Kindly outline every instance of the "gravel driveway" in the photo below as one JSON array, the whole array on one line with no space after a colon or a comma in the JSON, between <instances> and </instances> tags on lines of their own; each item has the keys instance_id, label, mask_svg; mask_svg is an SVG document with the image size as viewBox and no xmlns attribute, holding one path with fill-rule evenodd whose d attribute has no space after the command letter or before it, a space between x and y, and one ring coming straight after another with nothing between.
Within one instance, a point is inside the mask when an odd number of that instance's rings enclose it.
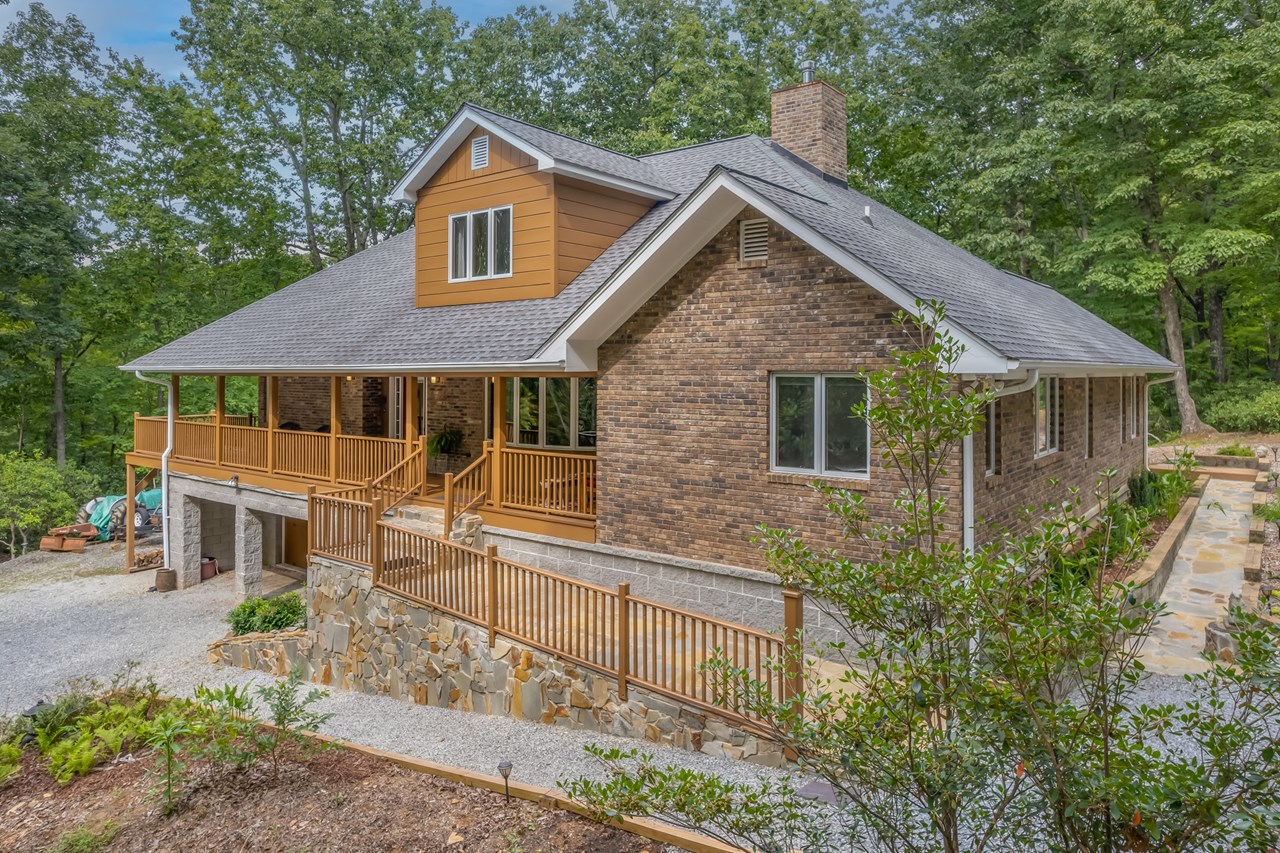
<instances>
[{"instance_id":1,"label":"gravel driveway","mask_svg":"<svg viewBox=\"0 0 1280 853\"><path fill-rule=\"evenodd\" d=\"M43 697L54 696L65 679L86 676L107 680L131 660L139 661L141 671L153 675L166 694L188 695L199 683L268 682L268 675L212 666L205 662L205 645L226 633L225 614L236 602L233 577L225 574L189 590L162 594L148 592L154 573L101 574L120 562L100 546L93 547L79 571L42 565L43 554L0 567L0 714L13 715ZM600 767L582 749L587 743L605 743L654 753L661 760L747 782L769 772L760 767L623 738L566 730L529 722L409 704L384 697L334 690L321 708L335 715L323 731L358 742L492 774L502 759L513 762L513 779L552 788L559 780L586 775L601 777Z\"/></svg>"}]
</instances>

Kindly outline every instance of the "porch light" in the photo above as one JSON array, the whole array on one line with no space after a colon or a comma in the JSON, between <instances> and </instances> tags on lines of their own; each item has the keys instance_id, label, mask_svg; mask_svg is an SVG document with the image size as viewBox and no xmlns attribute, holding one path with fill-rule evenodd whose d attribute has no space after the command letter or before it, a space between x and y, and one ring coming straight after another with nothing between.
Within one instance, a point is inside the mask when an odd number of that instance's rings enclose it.
<instances>
[{"instance_id":1,"label":"porch light","mask_svg":"<svg viewBox=\"0 0 1280 853\"><path fill-rule=\"evenodd\" d=\"M509 778L512 770L512 763L508 760L504 760L499 763L498 768L499 772L504 780L504 784L506 803L509 807L510 803Z\"/></svg>"},{"instance_id":2,"label":"porch light","mask_svg":"<svg viewBox=\"0 0 1280 853\"><path fill-rule=\"evenodd\" d=\"M350 381L354 380L352 375L348 375L345 377L346 381Z\"/></svg>"}]
</instances>

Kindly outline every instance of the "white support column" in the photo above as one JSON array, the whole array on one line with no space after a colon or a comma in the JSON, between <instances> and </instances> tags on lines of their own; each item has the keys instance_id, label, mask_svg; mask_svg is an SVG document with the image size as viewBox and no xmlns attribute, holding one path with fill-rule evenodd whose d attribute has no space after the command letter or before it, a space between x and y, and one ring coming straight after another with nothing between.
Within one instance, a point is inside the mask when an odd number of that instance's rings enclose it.
<instances>
[{"instance_id":1,"label":"white support column","mask_svg":"<svg viewBox=\"0 0 1280 853\"><path fill-rule=\"evenodd\" d=\"M263 555L263 523L259 514L241 505L237 505L235 509L234 532L235 546L235 582L237 594L243 598L259 597L262 592Z\"/></svg>"}]
</instances>

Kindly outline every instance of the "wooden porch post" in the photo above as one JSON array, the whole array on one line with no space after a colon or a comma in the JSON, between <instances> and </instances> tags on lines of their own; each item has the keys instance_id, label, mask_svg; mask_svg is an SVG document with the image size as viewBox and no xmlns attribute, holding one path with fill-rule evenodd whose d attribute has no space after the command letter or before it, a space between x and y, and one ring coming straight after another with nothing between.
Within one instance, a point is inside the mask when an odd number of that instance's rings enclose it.
<instances>
[{"instance_id":1,"label":"wooden porch post","mask_svg":"<svg viewBox=\"0 0 1280 853\"><path fill-rule=\"evenodd\" d=\"M408 456L413 451L419 435L418 422L418 413L420 406L417 377L412 375L405 375L403 379L404 387L404 398L402 402L404 423L403 433L405 442L405 455Z\"/></svg>"},{"instance_id":2,"label":"wooden porch post","mask_svg":"<svg viewBox=\"0 0 1280 853\"><path fill-rule=\"evenodd\" d=\"M801 634L803 630L803 591L786 587L783 591L784 607L785 678L783 686L784 698L791 700L792 707L797 710L802 706L804 689L803 656L803 648L801 644Z\"/></svg>"},{"instance_id":3,"label":"wooden porch post","mask_svg":"<svg viewBox=\"0 0 1280 853\"><path fill-rule=\"evenodd\" d=\"M506 417L505 410L506 396L504 392L505 383L503 376L493 377L493 456L491 462L492 486L490 492L493 505L501 506L504 500L503 475L502 467L505 444L505 425Z\"/></svg>"},{"instance_id":4,"label":"wooden porch post","mask_svg":"<svg viewBox=\"0 0 1280 853\"><path fill-rule=\"evenodd\" d=\"M629 582L619 582L617 589L617 642L618 646L617 669L617 676L618 696L620 700L627 700L627 683L629 675L629 667L631 651L630 645L629 608L630 586Z\"/></svg>"},{"instance_id":5,"label":"wooden porch post","mask_svg":"<svg viewBox=\"0 0 1280 853\"><path fill-rule=\"evenodd\" d=\"M279 385L279 376L271 375L266 378L266 402L267 406L266 419L266 425L268 430L267 461L268 471L273 474L276 472L276 447L275 434L279 427L278 397Z\"/></svg>"},{"instance_id":6,"label":"wooden porch post","mask_svg":"<svg viewBox=\"0 0 1280 853\"><path fill-rule=\"evenodd\" d=\"M338 461L338 452L337 437L341 428L341 389L342 377L336 375L331 377L330 414L329 466L330 482L337 483Z\"/></svg>"},{"instance_id":7,"label":"wooden porch post","mask_svg":"<svg viewBox=\"0 0 1280 853\"><path fill-rule=\"evenodd\" d=\"M493 648L496 641L497 611L498 605L498 572L497 568L498 550L496 544L489 544L486 548L486 611L488 635L488 647Z\"/></svg>"},{"instance_id":8,"label":"wooden porch post","mask_svg":"<svg viewBox=\"0 0 1280 853\"><path fill-rule=\"evenodd\" d=\"M136 508L136 471L135 466L126 463L126 501L125 524L125 564L124 573L129 573L135 565L135 536L134 519Z\"/></svg>"},{"instance_id":9,"label":"wooden porch post","mask_svg":"<svg viewBox=\"0 0 1280 853\"><path fill-rule=\"evenodd\" d=\"M181 375L175 373L171 379L173 403L173 408L175 420L180 418L180 385Z\"/></svg>"},{"instance_id":10,"label":"wooden porch post","mask_svg":"<svg viewBox=\"0 0 1280 853\"><path fill-rule=\"evenodd\" d=\"M222 436L225 413L225 375L218 375L215 379L215 408L214 412L215 440L215 463L219 468L222 464L223 448Z\"/></svg>"}]
</instances>

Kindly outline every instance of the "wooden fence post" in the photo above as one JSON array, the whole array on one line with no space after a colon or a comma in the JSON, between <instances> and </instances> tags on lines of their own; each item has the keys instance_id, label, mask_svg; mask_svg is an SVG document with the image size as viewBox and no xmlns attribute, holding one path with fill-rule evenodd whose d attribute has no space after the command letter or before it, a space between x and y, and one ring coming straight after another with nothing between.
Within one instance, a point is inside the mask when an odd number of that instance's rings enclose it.
<instances>
[{"instance_id":1,"label":"wooden fence post","mask_svg":"<svg viewBox=\"0 0 1280 853\"><path fill-rule=\"evenodd\" d=\"M486 549L486 569L487 573L486 586L486 605L488 636L488 644L490 648L494 647L496 639L498 595L497 587L498 577L497 561L498 557L498 547L494 544L489 544Z\"/></svg>"},{"instance_id":2,"label":"wooden fence post","mask_svg":"<svg viewBox=\"0 0 1280 853\"><path fill-rule=\"evenodd\" d=\"M420 464L418 472L418 487L416 491L417 494L426 494L426 489L428 480L429 466L429 456L427 448L427 436L421 434L418 439L418 443L420 455Z\"/></svg>"},{"instance_id":3,"label":"wooden fence post","mask_svg":"<svg viewBox=\"0 0 1280 853\"><path fill-rule=\"evenodd\" d=\"M374 482L372 478L366 478L363 485L364 493L364 502L372 502L374 497L373 482Z\"/></svg>"},{"instance_id":4,"label":"wooden fence post","mask_svg":"<svg viewBox=\"0 0 1280 853\"><path fill-rule=\"evenodd\" d=\"M618 647L617 670L618 694L620 700L627 700L627 681L629 673L630 652L629 607L630 586L629 582L619 582L617 592L617 641Z\"/></svg>"},{"instance_id":5,"label":"wooden fence post","mask_svg":"<svg viewBox=\"0 0 1280 853\"><path fill-rule=\"evenodd\" d=\"M314 484L308 484L306 492L307 522L307 562L309 567L315 548L318 527L316 514L314 510L315 503L314 498L317 489Z\"/></svg>"},{"instance_id":6,"label":"wooden fence post","mask_svg":"<svg viewBox=\"0 0 1280 853\"><path fill-rule=\"evenodd\" d=\"M787 588L783 590L784 608L784 642L785 676L783 683L784 699L791 700L793 708L799 709L802 704L804 691L803 650L801 639L803 628L804 601L803 592L797 589Z\"/></svg>"},{"instance_id":7,"label":"wooden fence post","mask_svg":"<svg viewBox=\"0 0 1280 853\"><path fill-rule=\"evenodd\" d=\"M444 539L449 540L451 536L453 525L454 499L453 501L454 490L453 473L446 473L444 476L444 505L443 528L442 535Z\"/></svg>"},{"instance_id":8,"label":"wooden fence post","mask_svg":"<svg viewBox=\"0 0 1280 853\"><path fill-rule=\"evenodd\" d=\"M383 567L383 545L380 525L383 511L383 502L381 498L375 497L371 502L369 525L369 553L373 584L377 585L380 581Z\"/></svg>"}]
</instances>

